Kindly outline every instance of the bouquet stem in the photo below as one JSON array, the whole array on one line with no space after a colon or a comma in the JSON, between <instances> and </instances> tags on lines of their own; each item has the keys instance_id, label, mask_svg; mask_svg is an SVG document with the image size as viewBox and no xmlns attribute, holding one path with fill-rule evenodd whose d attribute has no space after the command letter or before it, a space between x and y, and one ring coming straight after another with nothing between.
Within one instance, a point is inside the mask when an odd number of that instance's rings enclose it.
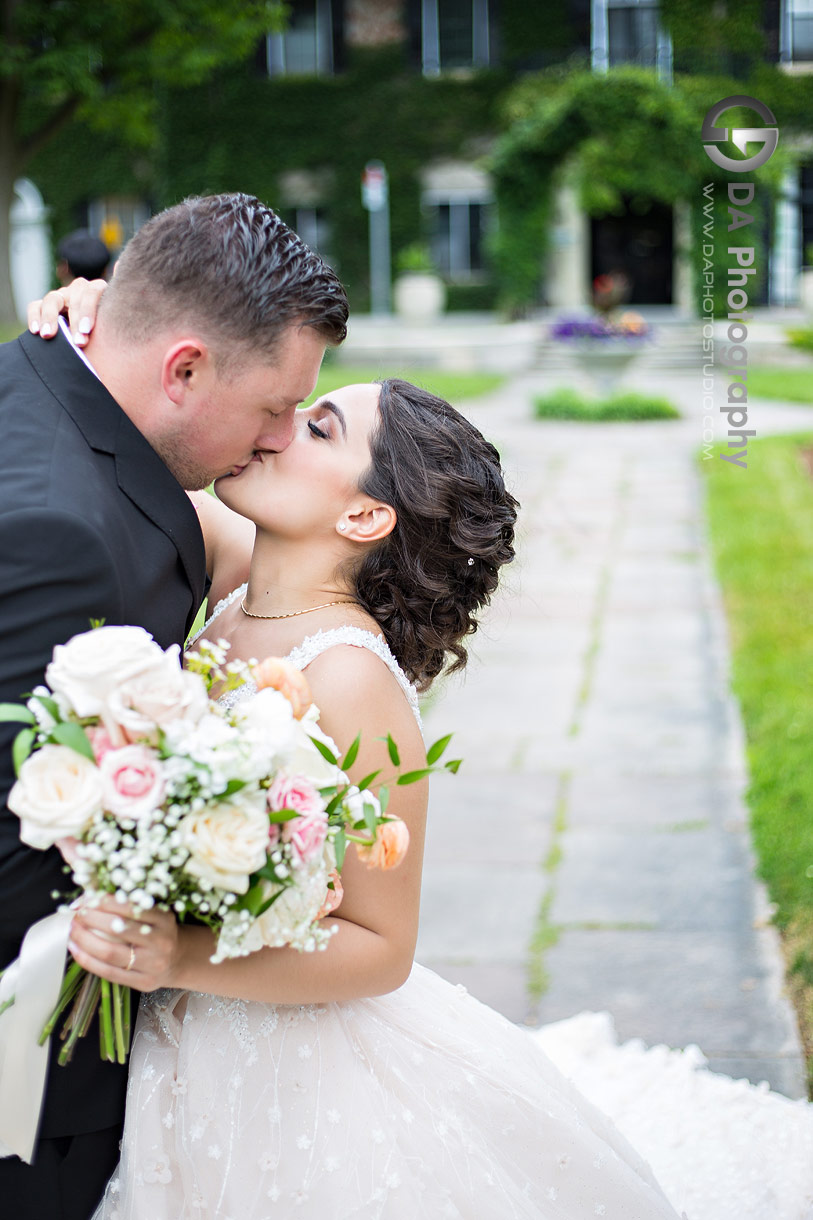
<instances>
[{"instance_id":1,"label":"bouquet stem","mask_svg":"<svg viewBox=\"0 0 813 1220\"><path fill-rule=\"evenodd\" d=\"M100 998L102 981L99 977L86 973L81 985L74 1007L60 1036L66 1042L59 1054L58 1063L63 1066L70 1061L77 1039L86 1035Z\"/></svg>"},{"instance_id":2,"label":"bouquet stem","mask_svg":"<svg viewBox=\"0 0 813 1220\"><path fill-rule=\"evenodd\" d=\"M130 988L113 983L113 1003L114 1025L116 1055L117 1063L125 1064L129 1047L130 1025Z\"/></svg>"},{"instance_id":3,"label":"bouquet stem","mask_svg":"<svg viewBox=\"0 0 813 1220\"><path fill-rule=\"evenodd\" d=\"M56 1006L41 1033L38 1044L42 1046L52 1034L59 1016L73 999L80 987L85 973L84 969L72 960L64 976L59 998Z\"/></svg>"}]
</instances>

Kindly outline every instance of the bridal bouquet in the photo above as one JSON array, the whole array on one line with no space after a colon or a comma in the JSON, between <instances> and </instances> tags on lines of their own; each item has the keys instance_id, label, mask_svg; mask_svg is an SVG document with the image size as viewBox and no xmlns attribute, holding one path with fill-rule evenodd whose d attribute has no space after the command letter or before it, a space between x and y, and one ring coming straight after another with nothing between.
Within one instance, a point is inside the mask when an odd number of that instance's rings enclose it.
<instances>
[{"instance_id":1,"label":"bridal bouquet","mask_svg":"<svg viewBox=\"0 0 813 1220\"><path fill-rule=\"evenodd\" d=\"M268 947L291 945L304 952L324 948L336 927L321 922L341 901L341 868L350 843L369 867L394 868L408 849L406 824L386 814L387 786L370 789L380 771L353 785L346 774L359 752L358 737L342 760L333 741L321 731L305 677L287 662L272 657L261 663L227 662L227 643L202 642L182 666L177 644L164 652L143 628L101 625L56 647L45 675L47 686L37 688L24 706L0 705L0 718L25 722L13 745L17 779L7 803L21 821L21 841L40 850L61 844L72 861L75 906L110 894L142 911L155 906L208 925L217 933L213 963ZM129 1045L130 989L102 980L69 961L55 1008L39 1035L42 1047L70 1005L58 1062L67 1063L78 1038L86 1034L98 1007L102 1057L124 1063ZM448 743L448 736L429 749L426 769L392 775L397 785L412 783L431 773ZM0 1012L14 1004L13 989L26 947L0 984ZM233 702L221 698L252 678L258 690ZM61 908L65 932L59 969L63 970L71 908ZM388 737L389 759L399 767L397 745ZM443 765L456 772L458 760Z\"/></svg>"}]
</instances>

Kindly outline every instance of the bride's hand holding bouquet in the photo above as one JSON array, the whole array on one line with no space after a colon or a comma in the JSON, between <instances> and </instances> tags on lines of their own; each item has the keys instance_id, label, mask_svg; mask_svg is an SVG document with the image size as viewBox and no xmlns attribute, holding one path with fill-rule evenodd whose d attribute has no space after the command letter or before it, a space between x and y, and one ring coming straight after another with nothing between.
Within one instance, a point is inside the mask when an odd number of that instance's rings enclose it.
<instances>
[{"instance_id":1,"label":"bride's hand holding bouquet","mask_svg":"<svg viewBox=\"0 0 813 1220\"><path fill-rule=\"evenodd\" d=\"M305 676L288 662L270 657L260 664L227 661L228 644L203 640L182 666L178 646L163 651L141 627L98 627L57 647L42 686L22 705L0 705L0 717L26 723L13 747L18 777L8 804L21 820L20 839L38 850L58 845L69 864L77 890L71 909L62 908L62 968L72 919L112 934L109 966L119 970L122 983L107 981L69 960L57 1003L41 1030L31 1031L43 1046L68 1008L59 1060L64 1065L98 1009L102 1057L123 1062L129 1045L130 989L152 990L170 976L179 919L206 925L216 933L214 963L269 947L291 946L306 952L325 948L337 925L322 922L341 902L341 870L350 844L368 867L393 868L404 858L409 838L405 823L386 814L388 787L377 771L353 785L346 774L359 753L358 737L341 759L335 744L321 729ZM391 737L387 743L397 785L417 782L437 768L448 738L429 749L426 767L398 775L399 751ZM0 1005L11 1007L20 983L20 956L0 984ZM230 709L216 699L250 680L258 687Z\"/></svg>"}]
</instances>

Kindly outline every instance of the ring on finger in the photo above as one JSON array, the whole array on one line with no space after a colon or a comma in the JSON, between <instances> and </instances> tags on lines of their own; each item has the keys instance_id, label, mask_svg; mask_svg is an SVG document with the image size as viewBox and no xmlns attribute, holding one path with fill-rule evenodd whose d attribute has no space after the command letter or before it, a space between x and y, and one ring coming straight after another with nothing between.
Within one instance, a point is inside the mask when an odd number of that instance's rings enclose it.
<instances>
[{"instance_id":1,"label":"ring on finger","mask_svg":"<svg viewBox=\"0 0 813 1220\"><path fill-rule=\"evenodd\" d=\"M131 944L129 947L130 949L130 955L129 960L125 968L126 973L127 972L131 971L134 965L136 954L135 946Z\"/></svg>"}]
</instances>

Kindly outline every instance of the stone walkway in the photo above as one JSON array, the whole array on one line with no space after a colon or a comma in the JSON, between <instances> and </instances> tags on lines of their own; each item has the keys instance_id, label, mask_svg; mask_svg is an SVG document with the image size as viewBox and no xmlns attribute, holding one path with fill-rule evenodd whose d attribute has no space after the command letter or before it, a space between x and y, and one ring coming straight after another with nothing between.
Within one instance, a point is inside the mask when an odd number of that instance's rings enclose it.
<instances>
[{"instance_id":1,"label":"stone walkway","mask_svg":"<svg viewBox=\"0 0 813 1220\"><path fill-rule=\"evenodd\" d=\"M536 1025L588 1010L609 1010L621 1037L679 1046L697 1042L716 1069L770 1084L791 1096L804 1096L803 1064L795 1020L783 993L780 950L753 867L744 801L745 770L740 712L729 694L726 628L704 533L703 484L694 456L702 440L697 375L662 373L658 391L669 393L687 414L679 421L584 426L531 419L530 398L553 382L542 372L523 374L491 397L468 404L468 414L500 448L512 487L522 503L519 555L473 645L466 681L451 680L430 707L426 720L427 740L454 729L454 754L466 759L458 777L433 781L418 959L516 1020ZM752 405L751 419L759 434L813 426L813 408Z\"/></svg>"}]
</instances>

